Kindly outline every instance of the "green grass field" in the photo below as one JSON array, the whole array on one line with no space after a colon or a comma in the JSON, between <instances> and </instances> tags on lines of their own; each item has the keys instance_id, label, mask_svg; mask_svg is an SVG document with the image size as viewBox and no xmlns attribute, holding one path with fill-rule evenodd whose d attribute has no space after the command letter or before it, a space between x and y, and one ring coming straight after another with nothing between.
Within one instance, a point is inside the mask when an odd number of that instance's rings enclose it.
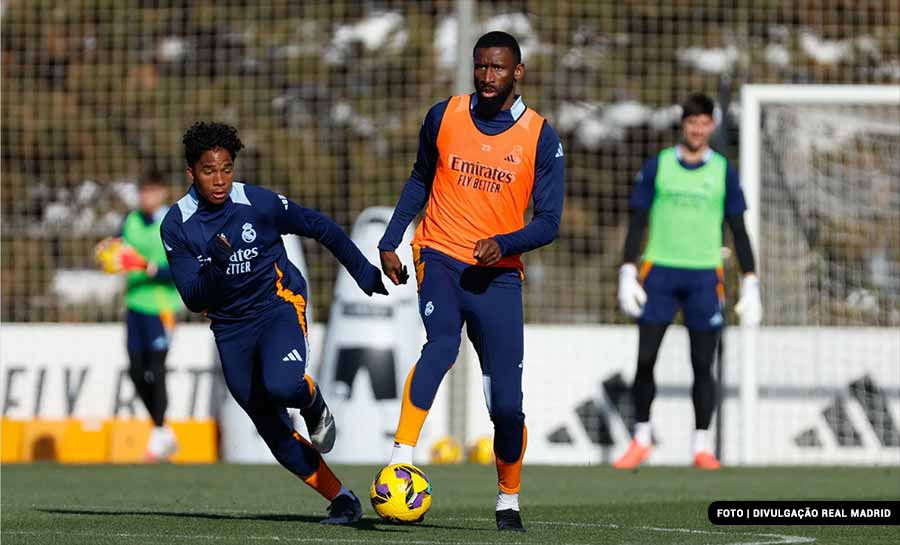
<instances>
[{"instance_id":1,"label":"green grass field","mask_svg":"<svg viewBox=\"0 0 900 545\"><path fill-rule=\"evenodd\" d=\"M900 468L779 468L727 469L717 472L701 472L688 468L648 468L632 473L601 467L563 467L525 466L522 506L527 533L497 533L492 516L496 477L492 467L457 466L425 467L434 488L434 504L424 522L413 526L392 525L378 520L368 503L368 486L376 467L335 467L337 474L364 499L364 519L354 527L324 527L318 524L327 503L279 466L67 466L39 464L2 467L2 514L0 531L3 545L20 544L278 543L411 544L539 544L543 545L618 544L752 545L794 543L878 545L900 543L900 528L879 526L783 526L779 527L715 526L707 521L707 506L714 499L900 499Z\"/></svg>"}]
</instances>

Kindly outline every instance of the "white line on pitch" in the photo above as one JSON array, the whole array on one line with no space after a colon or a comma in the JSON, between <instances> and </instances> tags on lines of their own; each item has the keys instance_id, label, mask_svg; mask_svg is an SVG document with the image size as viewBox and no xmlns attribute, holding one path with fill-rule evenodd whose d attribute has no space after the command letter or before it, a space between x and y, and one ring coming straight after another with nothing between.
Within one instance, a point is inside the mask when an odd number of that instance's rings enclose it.
<instances>
[{"instance_id":1,"label":"white line on pitch","mask_svg":"<svg viewBox=\"0 0 900 545\"><path fill-rule=\"evenodd\" d=\"M555 521L529 520L529 524L594 528L620 529L627 530L627 529L660 532L731 536L742 535L765 538L769 541L758 541L735 543L730 543L726 545L788 545L814 543L817 539L809 537L794 536L770 533L763 533L740 531L730 532L718 530L705 530L685 528L673 528L646 526L627 526L610 523L571 522ZM486 521L491 519L481 518L444 518L441 520L472 521Z\"/></svg>"},{"instance_id":2,"label":"white line on pitch","mask_svg":"<svg viewBox=\"0 0 900 545\"><path fill-rule=\"evenodd\" d=\"M726 545L789 545L814 543L816 538L780 534L739 531L733 532L684 528L674 528L647 526L626 526L610 523L573 522L534 520L528 520L529 524L591 528L626 529L660 532L708 535L717 535L732 537L740 535L767 539L763 541L752 541L723 544ZM184 510L180 512L198 514L209 514L209 511L248 515L270 515L266 513L235 509L220 508L213 506L203 506L203 510ZM33 504L31 508L54 509L100 509L114 512L123 508L91 505L67 505L45 506ZM299 542L320 542L325 538L294 538L274 536L246 536L245 539L262 540L285 540ZM440 520L479 522L494 522L491 518L445 517ZM439 541L407 541L403 542L417 545L454 544L459 543L463 545L472 541L457 542ZM152 514L163 508L139 507L127 508L132 511ZM346 543L369 543L369 540L336 539L332 541L340 541ZM209 539L214 536L170 536L180 538ZM162 535L135 535L132 537L166 537ZM114 537L129 537L125 534L102 534ZM512 543L503 541L504 545Z\"/></svg>"},{"instance_id":3,"label":"white line on pitch","mask_svg":"<svg viewBox=\"0 0 900 545\"><path fill-rule=\"evenodd\" d=\"M267 541L305 543L354 543L367 544L372 543L372 539L360 539L336 537L311 537L267 536L243 535L239 536L229 535L176 534L124 533L76 532L48 530L44 531L14 530L9 531L3 530L0 534L5 535L27 535L38 536L45 535L68 536L99 538L104 537L112 538L159 539L201 540L214 541ZM473 540L456 541L414 540L398 539L394 543L414 545L471 545ZM480 542L486 545L525 545L520 542Z\"/></svg>"}]
</instances>

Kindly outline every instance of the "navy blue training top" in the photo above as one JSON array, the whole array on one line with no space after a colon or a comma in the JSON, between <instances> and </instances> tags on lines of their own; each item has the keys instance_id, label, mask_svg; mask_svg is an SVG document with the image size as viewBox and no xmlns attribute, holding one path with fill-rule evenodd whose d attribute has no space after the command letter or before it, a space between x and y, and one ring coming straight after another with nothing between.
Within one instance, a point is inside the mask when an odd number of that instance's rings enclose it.
<instances>
[{"instance_id":1,"label":"navy blue training top","mask_svg":"<svg viewBox=\"0 0 900 545\"><path fill-rule=\"evenodd\" d=\"M563 209L564 193L564 155L562 145L556 132L545 120L539 136L532 197L534 214L532 220L521 229L510 233L498 233L493 237L498 243L503 256L523 253L552 242L557 234ZM399 246L407 226L426 205L435 174L438 157L437 142L439 130L449 99L434 105L428 112L420 130L418 155L410 176L404 186L392 217L378 246L380 250L394 250ZM470 112L475 126L486 135L496 135L510 128L526 110L522 99L518 96L511 109L499 111L493 118L486 119L476 115L477 94L472 94Z\"/></svg>"},{"instance_id":2,"label":"navy blue training top","mask_svg":"<svg viewBox=\"0 0 900 545\"><path fill-rule=\"evenodd\" d=\"M222 205L213 205L201 197L194 187L169 210L162 223L161 234L172 274L177 288L188 309L195 312L206 311L213 324L239 321L257 316L279 303L284 303L299 295L305 299L307 295L307 284L301 273L288 259L281 235L290 234L313 238L328 248L343 265L364 291L371 294L373 280L380 279L380 271L370 264L346 233L328 217L314 210L302 207L283 196L258 186L234 182L228 199ZM210 246L214 238L220 233L225 235L233 251L227 262L214 259Z\"/></svg>"}]
</instances>

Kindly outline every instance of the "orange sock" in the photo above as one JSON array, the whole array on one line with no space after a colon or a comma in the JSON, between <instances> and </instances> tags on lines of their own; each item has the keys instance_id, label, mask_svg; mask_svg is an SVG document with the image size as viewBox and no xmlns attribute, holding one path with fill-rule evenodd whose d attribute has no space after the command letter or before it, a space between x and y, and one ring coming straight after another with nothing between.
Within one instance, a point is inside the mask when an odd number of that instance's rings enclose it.
<instances>
[{"instance_id":1,"label":"orange sock","mask_svg":"<svg viewBox=\"0 0 900 545\"><path fill-rule=\"evenodd\" d=\"M395 435L395 442L412 446L416 445L428 411L415 406L412 402L410 396L411 381L415 372L416 366L414 365L408 375L405 384L403 393L400 417Z\"/></svg>"},{"instance_id":2,"label":"orange sock","mask_svg":"<svg viewBox=\"0 0 900 545\"><path fill-rule=\"evenodd\" d=\"M338 494L342 487L342 483L337 478L326 463L324 459L320 456L318 469L307 477L302 479L305 483L318 492L329 501L333 500ZM309 448L315 450L312 445L296 432L294 432L294 438L302 443Z\"/></svg>"},{"instance_id":3,"label":"orange sock","mask_svg":"<svg viewBox=\"0 0 900 545\"><path fill-rule=\"evenodd\" d=\"M508 494L515 494L519 493L521 486L521 476L522 462L527 444L527 427L523 427L523 432L522 447L520 455L516 461L512 463L505 462L496 456L496 465L498 477L498 486L501 492Z\"/></svg>"}]
</instances>

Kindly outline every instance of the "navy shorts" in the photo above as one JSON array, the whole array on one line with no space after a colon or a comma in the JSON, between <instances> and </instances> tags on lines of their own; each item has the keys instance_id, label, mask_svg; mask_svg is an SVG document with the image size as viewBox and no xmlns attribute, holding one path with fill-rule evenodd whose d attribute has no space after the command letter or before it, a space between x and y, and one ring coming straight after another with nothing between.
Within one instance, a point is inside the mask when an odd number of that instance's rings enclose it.
<instances>
[{"instance_id":1,"label":"navy shorts","mask_svg":"<svg viewBox=\"0 0 900 545\"><path fill-rule=\"evenodd\" d=\"M724 289L722 268L710 269L689 269L661 266L644 262L641 268L641 278L647 297L639 323L656 324L668 324L672 322L678 309L682 309L684 324L688 329L699 330L718 330L723 324Z\"/></svg>"},{"instance_id":2,"label":"navy shorts","mask_svg":"<svg viewBox=\"0 0 900 545\"><path fill-rule=\"evenodd\" d=\"M171 333L174 326L174 313L168 312L157 314L150 314L128 309L126 316L127 340L127 349L129 353L136 353L166 351L169 347Z\"/></svg>"},{"instance_id":3,"label":"navy shorts","mask_svg":"<svg viewBox=\"0 0 900 545\"><path fill-rule=\"evenodd\" d=\"M301 408L311 400L313 386L306 376L308 365L308 350L304 309L286 303L276 305L256 318L233 324L213 324L212 328L215 338L226 383L238 403L248 411L252 400L266 398L277 405Z\"/></svg>"}]
</instances>

